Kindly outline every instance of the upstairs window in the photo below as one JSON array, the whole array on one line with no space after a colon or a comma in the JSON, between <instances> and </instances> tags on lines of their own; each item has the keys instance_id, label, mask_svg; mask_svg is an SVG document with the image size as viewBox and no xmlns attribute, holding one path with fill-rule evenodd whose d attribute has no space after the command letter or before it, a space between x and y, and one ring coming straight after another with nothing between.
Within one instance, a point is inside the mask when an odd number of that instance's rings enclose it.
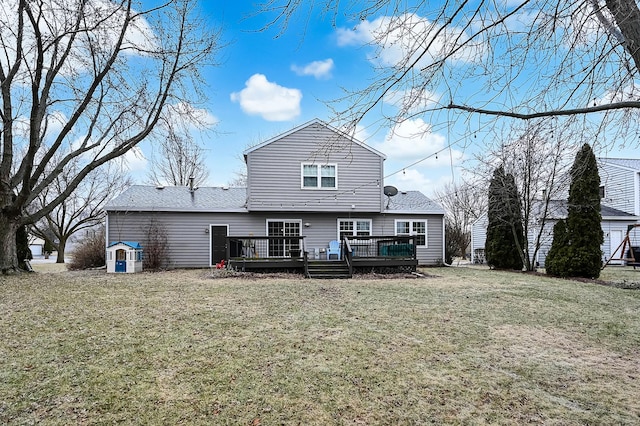
<instances>
[{"instance_id":1,"label":"upstairs window","mask_svg":"<svg viewBox=\"0 0 640 426\"><path fill-rule=\"evenodd\" d=\"M320 165L314 164L302 163L302 188L315 189L337 189L337 165L333 164Z\"/></svg>"}]
</instances>

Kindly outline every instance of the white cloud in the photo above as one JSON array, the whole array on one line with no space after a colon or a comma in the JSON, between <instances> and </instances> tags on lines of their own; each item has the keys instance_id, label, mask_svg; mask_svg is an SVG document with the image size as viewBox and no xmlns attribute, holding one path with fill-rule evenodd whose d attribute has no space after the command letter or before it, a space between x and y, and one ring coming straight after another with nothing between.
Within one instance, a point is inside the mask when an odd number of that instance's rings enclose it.
<instances>
[{"instance_id":1,"label":"white cloud","mask_svg":"<svg viewBox=\"0 0 640 426\"><path fill-rule=\"evenodd\" d=\"M300 113L300 104L302 97L301 90L284 87L272 82L269 82L264 74L255 74L246 81L244 89L239 92L235 92L230 95L231 101L239 103L243 111L250 115L258 115L268 121L286 121L296 118Z\"/></svg>"},{"instance_id":2,"label":"white cloud","mask_svg":"<svg viewBox=\"0 0 640 426\"><path fill-rule=\"evenodd\" d=\"M420 164L432 166L450 165L452 160L455 163L459 162L463 156L461 152L456 150L444 149L447 147L446 138L439 134L433 132L430 124L426 123L421 119L414 120L406 120L399 124L388 133L384 141L380 143L372 144L374 148L386 154L389 159L400 160L407 162L416 161L428 157L430 157Z\"/></svg>"},{"instance_id":3,"label":"white cloud","mask_svg":"<svg viewBox=\"0 0 640 426\"><path fill-rule=\"evenodd\" d=\"M148 165L148 161L144 155L140 147L134 147L131 149L121 157L123 166L130 172L134 173L137 172L146 171Z\"/></svg>"},{"instance_id":4,"label":"white cloud","mask_svg":"<svg viewBox=\"0 0 640 426\"><path fill-rule=\"evenodd\" d=\"M163 118L174 126L178 126L186 131L203 130L209 129L213 127L219 122L218 118L211 114L208 110L195 108L194 106L186 102L179 102L179 103L167 105L165 110L163 112Z\"/></svg>"},{"instance_id":5,"label":"white cloud","mask_svg":"<svg viewBox=\"0 0 640 426\"><path fill-rule=\"evenodd\" d=\"M376 48L376 53L368 58L373 62L385 66L396 66L405 67L417 60L419 66L441 59L448 55L448 60L456 62L470 62L478 59L483 52L483 46L478 43L470 42L468 37L462 29L452 26L446 27L414 14L405 14L391 17L387 16L380 17L372 21L365 20L352 29L338 28L337 33L337 41L339 46L359 46L368 44ZM427 52L420 60L419 57L428 46ZM457 53L451 53L454 49L458 49Z\"/></svg>"},{"instance_id":6,"label":"white cloud","mask_svg":"<svg viewBox=\"0 0 640 426\"><path fill-rule=\"evenodd\" d=\"M62 48L57 49L47 48L44 53L44 63L51 63L53 54L57 55L57 60L61 60L61 55L67 53L64 48L71 41L70 33L82 33L85 29L91 36L90 40L93 44L89 46L88 37L76 37L60 72L64 75L74 75L90 70L95 64L91 61L92 55L99 62L105 59L118 41L126 13L122 5L106 0L95 0L85 3L82 15L82 22L78 23L71 16L78 7L77 1L61 0L55 2L46 2L34 8L39 21L39 30L45 40L59 39ZM147 56L149 52L158 49L157 38L150 24L142 15L137 15L127 29L122 47L124 54ZM16 46L16 30L18 23L18 14L14 12L17 2L10 0L0 0L0 10L4 11L0 16L0 36L5 46ZM31 26L26 24L22 37L24 60L31 64L35 63L36 37ZM0 56L0 65L4 67L15 61L15 52L10 49L5 49L6 56ZM28 85L32 76L26 67L22 67L22 71L15 77L15 81ZM80 29L75 28L76 23L80 25Z\"/></svg>"},{"instance_id":7,"label":"white cloud","mask_svg":"<svg viewBox=\"0 0 640 426\"><path fill-rule=\"evenodd\" d=\"M303 76L312 76L318 79L327 79L332 77L331 72L334 67L334 61L330 58L322 61L314 61L304 66L300 66L293 64L290 68L297 74Z\"/></svg>"},{"instance_id":8,"label":"white cloud","mask_svg":"<svg viewBox=\"0 0 640 426\"><path fill-rule=\"evenodd\" d=\"M628 86L621 88L617 90L611 90L604 94L601 99L600 99L595 102L599 105L607 105L612 103L630 101L636 101L640 100L640 86L635 84L629 84Z\"/></svg>"},{"instance_id":9,"label":"white cloud","mask_svg":"<svg viewBox=\"0 0 640 426\"><path fill-rule=\"evenodd\" d=\"M433 180L428 177L418 169L413 168L405 170L391 177L385 181L385 185L390 184L397 187L398 189L403 191L416 190L420 191L426 194L429 189L433 187Z\"/></svg>"}]
</instances>

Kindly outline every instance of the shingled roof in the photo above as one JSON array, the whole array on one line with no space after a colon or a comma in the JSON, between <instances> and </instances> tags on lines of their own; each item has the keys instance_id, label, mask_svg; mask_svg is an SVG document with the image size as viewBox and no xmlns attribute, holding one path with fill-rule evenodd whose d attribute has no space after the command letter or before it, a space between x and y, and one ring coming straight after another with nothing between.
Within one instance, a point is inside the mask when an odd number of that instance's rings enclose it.
<instances>
[{"instance_id":1,"label":"shingled roof","mask_svg":"<svg viewBox=\"0 0 640 426\"><path fill-rule=\"evenodd\" d=\"M607 163L626 168L634 170L640 170L640 159L633 159L611 158L600 158L599 161Z\"/></svg>"},{"instance_id":2,"label":"shingled roof","mask_svg":"<svg viewBox=\"0 0 640 426\"><path fill-rule=\"evenodd\" d=\"M246 188L210 187L202 187L192 190L185 186L152 186L134 185L108 203L105 208L106 211L173 211L206 212L246 212Z\"/></svg>"},{"instance_id":3,"label":"shingled roof","mask_svg":"<svg viewBox=\"0 0 640 426\"><path fill-rule=\"evenodd\" d=\"M439 214L444 214L445 212L441 206L427 197L419 191L399 191L395 196L387 197L384 203L386 212L395 213L406 213Z\"/></svg>"},{"instance_id":4,"label":"shingled roof","mask_svg":"<svg viewBox=\"0 0 640 426\"><path fill-rule=\"evenodd\" d=\"M155 211L188 212L247 212L246 205L246 188L210 187L197 188L192 191L186 186L170 186L162 187L139 185L134 185L108 203L105 208L106 211ZM385 200L385 212L399 214L405 213L412 214L444 214L444 209L439 205L418 191L401 191L396 195Z\"/></svg>"}]
</instances>

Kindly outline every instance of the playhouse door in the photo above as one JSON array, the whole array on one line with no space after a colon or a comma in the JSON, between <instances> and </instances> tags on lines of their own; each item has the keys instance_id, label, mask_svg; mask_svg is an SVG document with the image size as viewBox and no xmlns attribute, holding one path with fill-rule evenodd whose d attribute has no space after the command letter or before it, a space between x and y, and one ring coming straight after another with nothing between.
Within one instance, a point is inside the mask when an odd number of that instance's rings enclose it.
<instances>
[{"instance_id":1,"label":"playhouse door","mask_svg":"<svg viewBox=\"0 0 640 426\"><path fill-rule=\"evenodd\" d=\"M115 251L117 252L116 253L115 272L121 272L125 273L126 271L126 251L123 249L119 249Z\"/></svg>"}]
</instances>

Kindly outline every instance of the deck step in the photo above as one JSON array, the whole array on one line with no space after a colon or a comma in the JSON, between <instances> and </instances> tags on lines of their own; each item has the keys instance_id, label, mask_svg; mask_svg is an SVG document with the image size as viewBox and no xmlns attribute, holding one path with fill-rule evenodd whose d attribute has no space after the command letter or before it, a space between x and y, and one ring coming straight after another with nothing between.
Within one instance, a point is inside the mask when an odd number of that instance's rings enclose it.
<instances>
[{"instance_id":1,"label":"deck step","mask_svg":"<svg viewBox=\"0 0 640 426\"><path fill-rule=\"evenodd\" d=\"M342 279L351 278L348 266L345 261L317 261L309 261L308 266L308 274L309 278L324 279Z\"/></svg>"}]
</instances>

